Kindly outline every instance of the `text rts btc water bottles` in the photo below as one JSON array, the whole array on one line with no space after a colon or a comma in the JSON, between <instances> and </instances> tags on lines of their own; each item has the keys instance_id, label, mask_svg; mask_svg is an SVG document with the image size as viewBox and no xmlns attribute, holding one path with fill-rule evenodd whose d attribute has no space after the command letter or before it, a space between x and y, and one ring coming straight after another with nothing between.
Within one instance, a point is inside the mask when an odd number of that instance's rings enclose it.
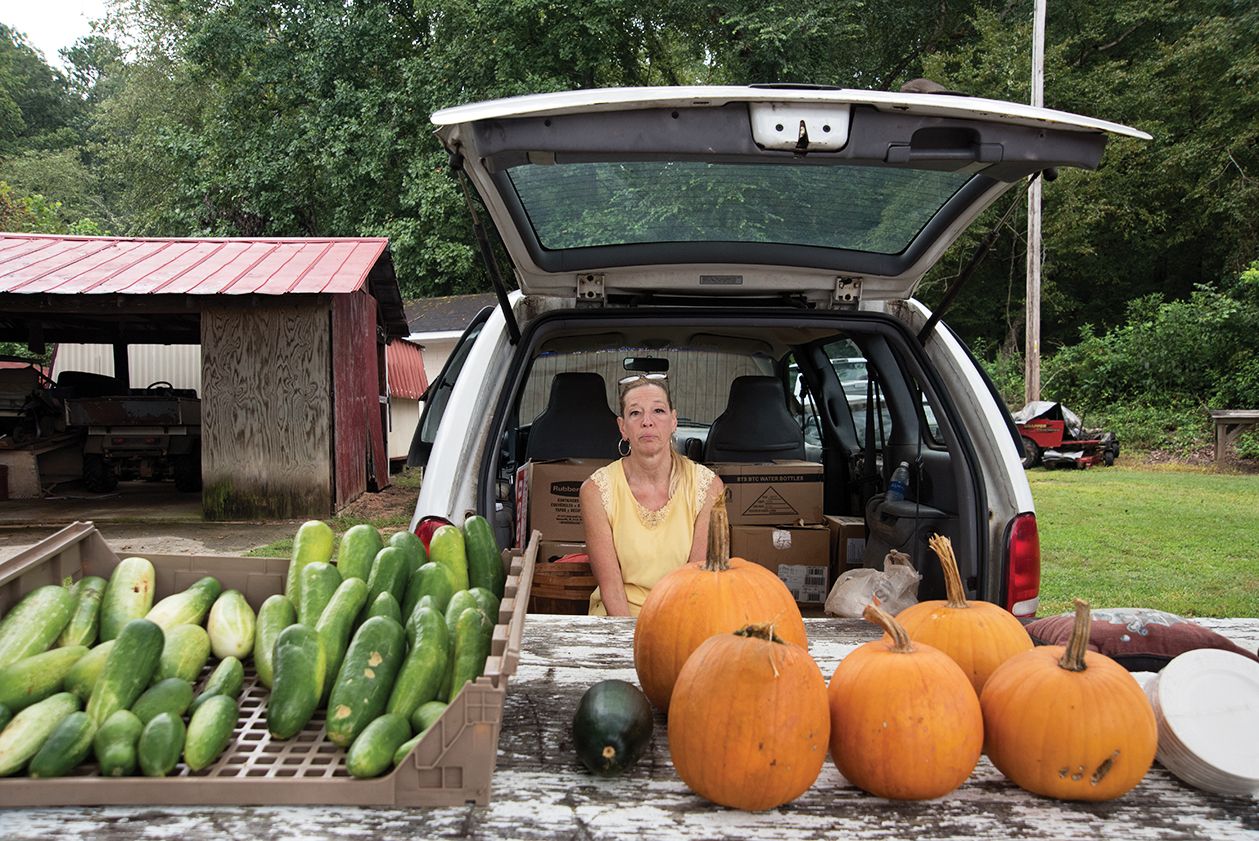
<instances>
[{"instance_id":1,"label":"text rts btc water bottles","mask_svg":"<svg viewBox=\"0 0 1259 841\"><path fill-rule=\"evenodd\" d=\"M909 482L909 474L908 463L903 461L895 470L892 475L889 484L885 497L885 501L891 502L904 500Z\"/></svg>"}]
</instances>

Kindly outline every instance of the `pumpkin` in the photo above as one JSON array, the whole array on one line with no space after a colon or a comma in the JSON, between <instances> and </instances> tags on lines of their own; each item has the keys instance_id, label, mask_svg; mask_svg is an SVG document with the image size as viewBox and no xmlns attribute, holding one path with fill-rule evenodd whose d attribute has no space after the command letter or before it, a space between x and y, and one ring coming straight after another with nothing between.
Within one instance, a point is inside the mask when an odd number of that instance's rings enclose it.
<instances>
[{"instance_id":1,"label":"pumpkin","mask_svg":"<svg viewBox=\"0 0 1259 841\"><path fill-rule=\"evenodd\" d=\"M984 734L979 702L971 683L959 666L944 653L912 639L891 615L874 605L867 605L863 617L881 626L887 634L882 639L864 644L844 657L834 672L828 688L831 729L830 751L837 768L851 783L872 794L890 799L913 800L937 798L959 787L972 772L982 751Z\"/></svg>"},{"instance_id":2,"label":"pumpkin","mask_svg":"<svg viewBox=\"0 0 1259 841\"><path fill-rule=\"evenodd\" d=\"M1014 616L999 606L986 602L967 602L951 540L936 533L928 540L929 546L937 554L943 571L947 599L926 601L908 607L896 615L896 619L913 640L925 643L943 652L953 659L967 675L978 696L992 671L1008 658L1031 649L1033 644L1028 633Z\"/></svg>"},{"instance_id":3,"label":"pumpkin","mask_svg":"<svg viewBox=\"0 0 1259 841\"><path fill-rule=\"evenodd\" d=\"M994 765L1018 786L1034 793L1059 799L1100 801L1119 797L1135 786L1150 768L1157 748L1157 726L1150 702L1130 673L1105 655L1087 650L1091 619L1088 603L1077 599L1073 630L1066 646L1042 646L1009 659L992 673L981 696L988 756Z\"/></svg>"},{"instance_id":4,"label":"pumpkin","mask_svg":"<svg viewBox=\"0 0 1259 841\"><path fill-rule=\"evenodd\" d=\"M752 811L774 808L795 799L815 782L825 761L830 727L825 683L818 667L805 649L783 640L770 625L750 625L735 632L711 636L692 653L679 673L670 706L668 736L673 763L680 778L697 794L717 804Z\"/></svg>"},{"instance_id":5,"label":"pumpkin","mask_svg":"<svg viewBox=\"0 0 1259 841\"><path fill-rule=\"evenodd\" d=\"M641 688L654 705L667 713L677 675L692 652L711 635L731 632L750 624L772 624L778 636L807 650L807 638L801 614L790 591L774 572L749 560L729 557L729 525L724 498L718 498L711 514L707 561L690 564L667 573L650 591L637 618L634 637L634 661Z\"/></svg>"}]
</instances>

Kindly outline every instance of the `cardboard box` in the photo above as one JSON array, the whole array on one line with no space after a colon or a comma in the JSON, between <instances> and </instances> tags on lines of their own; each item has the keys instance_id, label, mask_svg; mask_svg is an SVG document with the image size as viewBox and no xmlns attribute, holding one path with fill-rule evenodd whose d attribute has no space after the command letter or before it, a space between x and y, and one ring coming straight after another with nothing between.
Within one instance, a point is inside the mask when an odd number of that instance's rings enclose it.
<instances>
[{"instance_id":1,"label":"cardboard box","mask_svg":"<svg viewBox=\"0 0 1259 841\"><path fill-rule=\"evenodd\" d=\"M610 462L599 459L573 459L565 460L527 462L518 469L516 481L517 527L517 546L525 546L532 530L539 530L547 541L584 542L585 536L581 516L579 495L581 484L596 470ZM520 511L528 512L526 518L519 515Z\"/></svg>"},{"instance_id":2,"label":"cardboard box","mask_svg":"<svg viewBox=\"0 0 1259 841\"><path fill-rule=\"evenodd\" d=\"M865 520L861 517L824 515L831 534L832 581L845 571L863 566L863 558L867 535Z\"/></svg>"},{"instance_id":3,"label":"cardboard box","mask_svg":"<svg viewBox=\"0 0 1259 841\"><path fill-rule=\"evenodd\" d=\"M782 528L758 526L731 526L731 555L753 561L776 572L800 604L823 604L828 594L830 583L830 531L824 526L810 526Z\"/></svg>"},{"instance_id":4,"label":"cardboard box","mask_svg":"<svg viewBox=\"0 0 1259 841\"><path fill-rule=\"evenodd\" d=\"M709 465L725 484L729 520L732 525L788 525L821 523L823 519L823 465L805 461L780 461L769 463L718 463Z\"/></svg>"}]
</instances>

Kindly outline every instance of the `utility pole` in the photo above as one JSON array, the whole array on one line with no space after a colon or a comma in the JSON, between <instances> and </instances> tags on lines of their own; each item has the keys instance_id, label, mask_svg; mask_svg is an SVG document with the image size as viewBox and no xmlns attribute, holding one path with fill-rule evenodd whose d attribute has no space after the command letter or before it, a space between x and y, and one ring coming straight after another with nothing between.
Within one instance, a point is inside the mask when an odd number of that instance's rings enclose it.
<instances>
[{"instance_id":1,"label":"utility pole","mask_svg":"<svg viewBox=\"0 0 1259 841\"><path fill-rule=\"evenodd\" d=\"M1041 213L1042 177L1032 179L1028 192L1028 222L1026 268L1025 373L1025 403L1040 400L1040 306L1042 246L1041 239ZM1031 104L1035 107L1043 107L1044 44L1046 13L1046 0L1035 0L1034 16L1031 95Z\"/></svg>"}]
</instances>

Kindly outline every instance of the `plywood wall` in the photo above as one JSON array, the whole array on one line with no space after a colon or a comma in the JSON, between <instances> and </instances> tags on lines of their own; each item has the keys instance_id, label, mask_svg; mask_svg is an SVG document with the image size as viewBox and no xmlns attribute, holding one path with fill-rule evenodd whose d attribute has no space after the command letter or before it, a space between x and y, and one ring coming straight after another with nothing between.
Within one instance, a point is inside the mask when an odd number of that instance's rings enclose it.
<instances>
[{"instance_id":1,"label":"plywood wall","mask_svg":"<svg viewBox=\"0 0 1259 841\"><path fill-rule=\"evenodd\" d=\"M322 298L290 296L269 301L262 296L240 303L216 301L205 305L201 318L203 400L202 405L203 436L202 447L203 503L207 519L291 518L328 516L333 510L331 448L332 419L330 305Z\"/></svg>"}]
</instances>

